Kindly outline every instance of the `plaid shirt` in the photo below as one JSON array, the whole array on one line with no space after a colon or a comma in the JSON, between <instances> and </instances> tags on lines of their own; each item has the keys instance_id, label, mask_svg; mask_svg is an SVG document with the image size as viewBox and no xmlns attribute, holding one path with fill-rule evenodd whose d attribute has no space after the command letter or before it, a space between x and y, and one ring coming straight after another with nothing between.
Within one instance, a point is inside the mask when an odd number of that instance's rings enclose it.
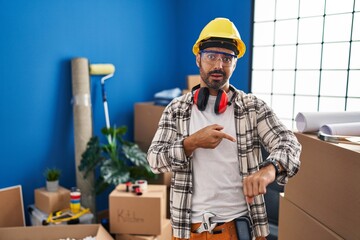
<instances>
[{"instance_id":1,"label":"plaid shirt","mask_svg":"<svg viewBox=\"0 0 360 240\"><path fill-rule=\"evenodd\" d=\"M192 93L189 93L174 99L165 109L160 120L158 128L148 152L148 161L154 173L173 172L172 176L170 196L170 203L171 221L173 229L173 236L180 238L190 238L191 220L191 208L193 188L192 175L192 156L186 157L183 147L183 140L189 136L189 130L191 111L193 103L192 98ZM294 134L285 127L275 115L270 107L263 101L250 94L246 94L242 91L236 90L236 96L234 100L234 111L236 130L236 134L240 172L243 177L258 171L258 164L263 161L261 154L261 146L262 144L269 153L268 158L272 158L280 162L285 170L276 179L279 184L286 184L289 178L296 174L300 166L299 156L300 156L301 147ZM263 195L259 195L255 197L253 204L249 204L250 213L253 223L255 236L267 236L269 232L266 210Z\"/></svg>"}]
</instances>

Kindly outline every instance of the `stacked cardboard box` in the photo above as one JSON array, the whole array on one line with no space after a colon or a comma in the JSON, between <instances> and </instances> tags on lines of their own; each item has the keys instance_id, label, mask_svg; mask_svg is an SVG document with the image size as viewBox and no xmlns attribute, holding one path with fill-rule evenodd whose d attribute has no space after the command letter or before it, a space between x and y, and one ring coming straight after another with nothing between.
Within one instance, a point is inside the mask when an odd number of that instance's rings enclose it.
<instances>
[{"instance_id":1,"label":"stacked cardboard box","mask_svg":"<svg viewBox=\"0 0 360 240\"><path fill-rule=\"evenodd\" d=\"M334 239L360 239L360 233L355 226L360 226L360 192L360 177L359 173L360 167L360 146L345 144L337 144L321 141L315 135L296 133L296 135L303 148L301 155L301 167L298 174L294 178L290 179L285 188L285 197L281 198L280 206L279 229L279 240L283 240L290 239L294 240L301 239L325 239L329 240ZM311 234L311 237L303 237L308 235Z\"/></svg>"},{"instance_id":2,"label":"stacked cardboard box","mask_svg":"<svg viewBox=\"0 0 360 240\"><path fill-rule=\"evenodd\" d=\"M153 138L156 132L162 114L165 108L165 106L156 105L152 102L141 102L135 104L134 109L134 140L144 152L147 152L151 144ZM168 194L169 194L171 182L172 174L171 172L166 172L158 175L156 179L148 179L149 183L154 184L166 185ZM200 75L189 75L186 77L186 81L187 89L183 89L183 94L190 92L192 88L200 83ZM167 204L167 218L170 218L170 209L169 202Z\"/></svg>"},{"instance_id":3,"label":"stacked cardboard box","mask_svg":"<svg viewBox=\"0 0 360 240\"><path fill-rule=\"evenodd\" d=\"M39 226L46 225L43 223L47 221L45 220L48 220L49 214L46 213L40 210L33 205L29 205L27 209L30 219L31 226ZM79 217L71 220L69 222L63 221L65 222L49 223L47 224L54 224L58 225L61 224L65 225L70 223L77 224L89 224L93 223L94 216L91 212L87 212Z\"/></svg>"},{"instance_id":4,"label":"stacked cardboard box","mask_svg":"<svg viewBox=\"0 0 360 240\"><path fill-rule=\"evenodd\" d=\"M164 106L160 106L156 105L152 102L143 102L141 103L136 103L134 109L134 140L144 152L147 152L151 144L153 138L157 129L160 118L165 108Z\"/></svg>"},{"instance_id":5,"label":"stacked cardboard box","mask_svg":"<svg viewBox=\"0 0 360 240\"><path fill-rule=\"evenodd\" d=\"M127 191L127 188L125 184L119 184L109 197L110 232L119 235L116 239L129 239L131 237L150 237L158 238L165 235L168 240L171 236L171 229L169 221L166 217L167 187L164 185L155 185L149 184L146 191L143 192L142 195L138 195L132 191Z\"/></svg>"},{"instance_id":6,"label":"stacked cardboard box","mask_svg":"<svg viewBox=\"0 0 360 240\"><path fill-rule=\"evenodd\" d=\"M281 196L280 199L280 209L279 240L303 240L307 239L330 240L338 240L343 239L338 235L316 219L312 216L299 207L291 202L285 197Z\"/></svg>"},{"instance_id":7,"label":"stacked cardboard box","mask_svg":"<svg viewBox=\"0 0 360 240\"><path fill-rule=\"evenodd\" d=\"M165 106L156 105L152 102L144 102L140 103L136 103L134 109L134 139L135 141L143 151L147 152L153 138L157 129L160 118L165 108ZM200 75L188 75L186 79L187 83L187 89L184 90L183 93L189 92L192 88L200 83Z\"/></svg>"},{"instance_id":8,"label":"stacked cardboard box","mask_svg":"<svg viewBox=\"0 0 360 240\"><path fill-rule=\"evenodd\" d=\"M136 103L134 108L134 119L135 123L134 132L134 137L135 141L144 152L147 152L150 145L157 129L159 121L165 107L163 106L159 106L155 105L151 102L146 102L142 103ZM148 179L149 183L154 184L166 185L168 189L167 188L168 193L169 191L171 183L172 172L168 172L166 173L158 174L156 179ZM167 217L169 218L170 214L169 209L169 203L167 203Z\"/></svg>"},{"instance_id":9,"label":"stacked cardboard box","mask_svg":"<svg viewBox=\"0 0 360 240\"><path fill-rule=\"evenodd\" d=\"M147 152L158 127L158 123L165 108L165 106L154 105L154 102L143 102L139 103L136 103L134 107L134 140L144 152ZM187 88L182 92L185 93L191 91L192 88L200 83L200 75L188 75L186 78L187 84ZM151 182L157 184L162 184L170 186L171 180L171 173L161 174L158 180Z\"/></svg>"},{"instance_id":10,"label":"stacked cardboard box","mask_svg":"<svg viewBox=\"0 0 360 240\"><path fill-rule=\"evenodd\" d=\"M116 236L116 240L167 240L171 239L172 235L172 230L171 226L170 221L169 219L166 219L163 224L161 234L159 235L154 236L148 235L144 235L136 234L138 235L130 234L117 234Z\"/></svg>"},{"instance_id":11,"label":"stacked cardboard box","mask_svg":"<svg viewBox=\"0 0 360 240\"><path fill-rule=\"evenodd\" d=\"M191 91L193 87L194 87L199 84L200 84L200 79L201 79L200 75L189 75L186 77L187 85L187 89L185 89L183 90L183 94L184 94Z\"/></svg>"},{"instance_id":12,"label":"stacked cardboard box","mask_svg":"<svg viewBox=\"0 0 360 240\"><path fill-rule=\"evenodd\" d=\"M49 214L53 212L69 208L70 200L70 190L67 189L63 187L59 186L59 189L55 192L50 192L48 191L44 188L39 188L34 190L35 206L37 208L43 212Z\"/></svg>"},{"instance_id":13,"label":"stacked cardboard box","mask_svg":"<svg viewBox=\"0 0 360 240\"><path fill-rule=\"evenodd\" d=\"M45 189L47 188L39 188L34 190L34 197L35 201L34 205L29 205L27 209L30 217L30 222L32 226L41 226L45 223L48 218L50 213L61 212L65 214L70 210L70 190L60 186L56 192L50 192ZM92 224L94 219L94 215L90 212L88 212L78 218L69 220L69 223ZM56 223L57 224L69 224L65 221ZM54 222L50 224L55 224Z\"/></svg>"}]
</instances>

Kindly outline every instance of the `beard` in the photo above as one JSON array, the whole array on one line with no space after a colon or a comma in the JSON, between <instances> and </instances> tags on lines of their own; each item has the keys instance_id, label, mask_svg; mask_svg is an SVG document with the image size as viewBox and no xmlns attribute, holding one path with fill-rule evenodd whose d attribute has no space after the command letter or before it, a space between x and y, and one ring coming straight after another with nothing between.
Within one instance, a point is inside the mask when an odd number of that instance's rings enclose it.
<instances>
[{"instance_id":1,"label":"beard","mask_svg":"<svg viewBox=\"0 0 360 240\"><path fill-rule=\"evenodd\" d=\"M220 90L221 89L225 86L228 81L229 78L225 72L221 70L215 70L207 72L202 68L201 61L199 65L200 67L200 75L202 80L204 81L208 88L216 90ZM221 74L223 77L223 79L219 81L218 80L214 81L212 81L210 80L211 74Z\"/></svg>"}]
</instances>

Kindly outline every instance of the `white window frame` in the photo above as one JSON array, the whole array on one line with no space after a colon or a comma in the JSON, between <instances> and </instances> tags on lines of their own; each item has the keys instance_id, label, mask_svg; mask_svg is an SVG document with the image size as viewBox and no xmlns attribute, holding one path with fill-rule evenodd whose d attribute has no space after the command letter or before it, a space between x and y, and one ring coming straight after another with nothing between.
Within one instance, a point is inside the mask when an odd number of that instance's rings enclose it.
<instances>
[{"instance_id":1,"label":"white window frame","mask_svg":"<svg viewBox=\"0 0 360 240\"><path fill-rule=\"evenodd\" d=\"M291 129L295 129L295 118L298 112L311 111L360 111L360 0L255 0L254 11L252 57L251 92L269 104L284 124Z\"/></svg>"}]
</instances>

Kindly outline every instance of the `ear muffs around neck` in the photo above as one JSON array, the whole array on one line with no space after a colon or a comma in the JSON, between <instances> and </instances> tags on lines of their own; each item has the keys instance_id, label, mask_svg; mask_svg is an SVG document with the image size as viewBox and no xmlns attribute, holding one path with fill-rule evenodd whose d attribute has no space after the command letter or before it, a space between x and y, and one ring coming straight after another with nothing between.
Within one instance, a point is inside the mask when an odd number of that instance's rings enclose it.
<instances>
[{"instance_id":1,"label":"ear muffs around neck","mask_svg":"<svg viewBox=\"0 0 360 240\"><path fill-rule=\"evenodd\" d=\"M194 87L192 91L196 91L194 92L193 93L193 100L195 105L197 106L200 111L204 111L206 108L208 101L210 93L208 88L198 86ZM214 107L214 112L217 114L225 113L227 106L231 104L228 100L227 93L223 90L219 90L216 99Z\"/></svg>"},{"instance_id":2,"label":"ear muffs around neck","mask_svg":"<svg viewBox=\"0 0 360 240\"><path fill-rule=\"evenodd\" d=\"M209 98L209 89L207 88L200 88L196 90L194 94L194 102L197 106L200 111L204 111L206 108L207 103Z\"/></svg>"},{"instance_id":3,"label":"ear muffs around neck","mask_svg":"<svg viewBox=\"0 0 360 240\"><path fill-rule=\"evenodd\" d=\"M223 90L219 90L217 96L215 103L214 110L214 111L216 114L220 114L225 112L228 105L228 98L226 92Z\"/></svg>"}]
</instances>

